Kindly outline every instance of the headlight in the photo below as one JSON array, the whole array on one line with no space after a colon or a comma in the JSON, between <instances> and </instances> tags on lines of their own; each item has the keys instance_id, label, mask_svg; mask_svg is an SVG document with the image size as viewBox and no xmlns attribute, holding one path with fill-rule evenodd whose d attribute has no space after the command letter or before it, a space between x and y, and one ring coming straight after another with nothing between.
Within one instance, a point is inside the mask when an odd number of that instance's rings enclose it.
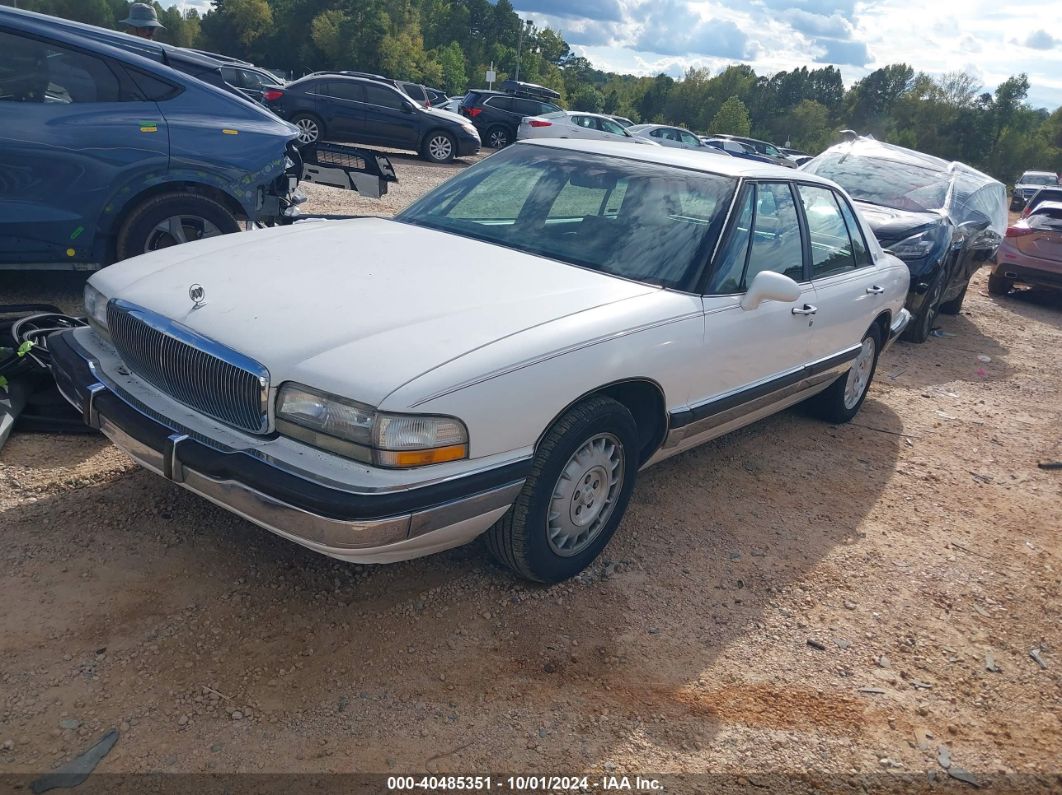
<instances>
[{"instance_id":1,"label":"headlight","mask_svg":"<svg viewBox=\"0 0 1062 795\"><path fill-rule=\"evenodd\" d=\"M85 314L88 321L96 330L104 334L108 334L107 325L107 308L108 298L90 283L86 283L84 288L83 299Z\"/></svg>"},{"instance_id":2,"label":"headlight","mask_svg":"<svg viewBox=\"0 0 1062 795\"><path fill-rule=\"evenodd\" d=\"M462 459L468 456L468 434L464 424L452 417L425 415L402 415L377 412L373 407L298 384L288 383L280 388L276 406L277 430L283 434L337 454L389 468L407 468Z\"/></svg>"},{"instance_id":3,"label":"headlight","mask_svg":"<svg viewBox=\"0 0 1062 795\"><path fill-rule=\"evenodd\" d=\"M888 250L896 256L902 259L917 259L925 257L938 248L942 239L941 228L935 227L909 237L889 246Z\"/></svg>"},{"instance_id":4,"label":"headlight","mask_svg":"<svg viewBox=\"0 0 1062 795\"><path fill-rule=\"evenodd\" d=\"M462 125L462 128L465 132L478 138L478 132L474 126L470 124L466 124Z\"/></svg>"}]
</instances>

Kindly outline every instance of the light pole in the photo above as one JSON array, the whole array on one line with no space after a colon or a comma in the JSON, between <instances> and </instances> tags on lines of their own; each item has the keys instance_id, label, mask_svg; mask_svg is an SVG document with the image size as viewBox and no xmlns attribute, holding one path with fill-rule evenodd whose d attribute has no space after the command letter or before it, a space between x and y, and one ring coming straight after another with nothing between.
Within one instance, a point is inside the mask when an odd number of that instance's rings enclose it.
<instances>
[{"instance_id":1,"label":"light pole","mask_svg":"<svg viewBox=\"0 0 1062 795\"><path fill-rule=\"evenodd\" d=\"M520 26L518 41L518 47L516 63L515 77L515 81L519 83L520 71L520 63L525 26L530 33L530 29L533 24L532 20L528 19L525 25Z\"/></svg>"}]
</instances>

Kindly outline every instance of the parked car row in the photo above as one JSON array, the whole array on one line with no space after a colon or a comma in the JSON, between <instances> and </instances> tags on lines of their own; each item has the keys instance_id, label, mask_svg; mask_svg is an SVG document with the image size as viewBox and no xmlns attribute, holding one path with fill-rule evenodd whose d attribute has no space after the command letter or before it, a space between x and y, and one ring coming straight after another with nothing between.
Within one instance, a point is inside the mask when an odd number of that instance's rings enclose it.
<instances>
[{"instance_id":1,"label":"parked car row","mask_svg":"<svg viewBox=\"0 0 1062 795\"><path fill-rule=\"evenodd\" d=\"M1044 187L1059 185L1059 178L1054 172L1046 171L1025 171L1012 188L1010 210L1020 210L1037 191Z\"/></svg>"}]
</instances>

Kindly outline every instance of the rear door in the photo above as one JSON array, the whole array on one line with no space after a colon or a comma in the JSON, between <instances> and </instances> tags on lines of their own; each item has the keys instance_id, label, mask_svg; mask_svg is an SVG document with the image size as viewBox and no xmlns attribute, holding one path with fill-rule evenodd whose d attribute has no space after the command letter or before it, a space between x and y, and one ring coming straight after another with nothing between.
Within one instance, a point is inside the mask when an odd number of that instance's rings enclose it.
<instances>
[{"instance_id":1,"label":"rear door","mask_svg":"<svg viewBox=\"0 0 1062 795\"><path fill-rule=\"evenodd\" d=\"M145 188L152 176L165 172L169 163L169 143L166 122L155 102L144 99L121 64L83 50L0 30L0 262L39 263L100 261L104 252L96 240L97 227L118 191Z\"/></svg>"},{"instance_id":2,"label":"rear door","mask_svg":"<svg viewBox=\"0 0 1062 795\"><path fill-rule=\"evenodd\" d=\"M318 112L325 124L326 137L344 140L372 142L367 122L364 86L362 82L351 80L328 80L318 84L316 103Z\"/></svg>"},{"instance_id":3,"label":"rear door","mask_svg":"<svg viewBox=\"0 0 1062 795\"><path fill-rule=\"evenodd\" d=\"M419 143L420 114L409 106L412 100L391 87L382 84L366 83L364 87L365 93L365 119L367 140L398 148L416 149Z\"/></svg>"}]
</instances>

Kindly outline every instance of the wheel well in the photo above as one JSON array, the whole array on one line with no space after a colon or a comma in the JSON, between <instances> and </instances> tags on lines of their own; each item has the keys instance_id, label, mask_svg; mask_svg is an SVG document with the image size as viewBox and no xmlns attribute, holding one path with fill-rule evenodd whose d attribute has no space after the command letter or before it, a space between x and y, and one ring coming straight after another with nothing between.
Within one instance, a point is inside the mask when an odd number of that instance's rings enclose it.
<instances>
[{"instance_id":1,"label":"wheel well","mask_svg":"<svg viewBox=\"0 0 1062 795\"><path fill-rule=\"evenodd\" d=\"M663 441L667 428L666 406L663 392L660 386L654 382L646 379L634 379L605 385L583 395L565 407L551 423L550 427L573 406L593 397L602 396L610 397L620 403L630 411L638 428L640 448L639 464L642 464L650 458Z\"/></svg>"},{"instance_id":2,"label":"wheel well","mask_svg":"<svg viewBox=\"0 0 1062 795\"><path fill-rule=\"evenodd\" d=\"M876 317L872 325L878 327L880 332L880 340L883 345L888 341L891 328L891 311L884 311Z\"/></svg>"},{"instance_id":3,"label":"wheel well","mask_svg":"<svg viewBox=\"0 0 1062 795\"><path fill-rule=\"evenodd\" d=\"M119 231L131 214L145 202L160 196L170 194L191 193L211 198L224 206L240 221L247 220L247 213L235 198L219 188L201 183L182 181L165 183L146 189L127 202L108 229L107 235L110 239L108 245L108 256L112 261L115 255L114 247Z\"/></svg>"}]
</instances>

